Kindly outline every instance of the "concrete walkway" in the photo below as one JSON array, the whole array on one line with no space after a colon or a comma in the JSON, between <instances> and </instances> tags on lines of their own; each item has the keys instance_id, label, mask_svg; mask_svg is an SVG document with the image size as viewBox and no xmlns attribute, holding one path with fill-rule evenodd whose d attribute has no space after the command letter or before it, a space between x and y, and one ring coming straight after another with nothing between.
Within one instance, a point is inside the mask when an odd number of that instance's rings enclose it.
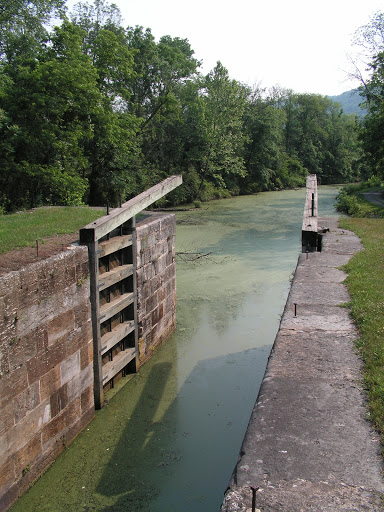
<instances>
[{"instance_id":1,"label":"concrete walkway","mask_svg":"<svg viewBox=\"0 0 384 512\"><path fill-rule=\"evenodd\" d=\"M222 506L222 512L251 510L252 498L251 486L259 487L256 496L256 510L275 512L324 511L384 511L384 502L380 495L384 490L379 440L366 420L367 410L361 388L361 364L355 352L353 340L358 335L346 309L338 306L350 299L342 282L347 275L339 269L356 252L362 249L359 239L352 233L337 228L337 219L319 219L319 226L327 226L331 230L323 238L323 252L300 256L291 290L260 391L250 421L241 450L240 456Z\"/></svg>"}]
</instances>

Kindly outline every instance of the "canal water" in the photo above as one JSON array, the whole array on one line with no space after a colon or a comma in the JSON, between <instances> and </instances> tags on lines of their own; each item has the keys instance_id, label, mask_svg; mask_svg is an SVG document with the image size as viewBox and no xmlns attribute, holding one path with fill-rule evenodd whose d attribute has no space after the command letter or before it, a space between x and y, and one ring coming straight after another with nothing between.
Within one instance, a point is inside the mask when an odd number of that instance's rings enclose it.
<instances>
[{"instance_id":1,"label":"canal water","mask_svg":"<svg viewBox=\"0 0 384 512\"><path fill-rule=\"evenodd\" d=\"M96 418L24 497L12 508L14 512L36 511L169 512L218 512L234 466L265 369L269 353L277 331L301 247L300 237L305 191L301 190L272 192L205 203L198 211L177 213L176 249L180 254L177 258L177 330L130 381L110 398L108 405L96 413ZM322 216L334 216L333 202L338 188L320 186L319 211Z\"/></svg>"}]
</instances>

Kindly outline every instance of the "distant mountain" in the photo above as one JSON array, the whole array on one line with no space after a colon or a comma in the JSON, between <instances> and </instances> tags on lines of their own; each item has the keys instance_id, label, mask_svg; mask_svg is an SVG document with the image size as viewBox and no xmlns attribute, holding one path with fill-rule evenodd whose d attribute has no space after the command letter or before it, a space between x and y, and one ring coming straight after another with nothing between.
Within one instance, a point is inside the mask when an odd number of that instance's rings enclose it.
<instances>
[{"instance_id":1,"label":"distant mountain","mask_svg":"<svg viewBox=\"0 0 384 512\"><path fill-rule=\"evenodd\" d=\"M363 99L360 95L358 89L352 89L354 90L347 91L337 96L329 96L329 98L336 102L340 104L345 114L354 114L359 117L363 117L366 113L365 109L360 108L359 104L362 103Z\"/></svg>"}]
</instances>

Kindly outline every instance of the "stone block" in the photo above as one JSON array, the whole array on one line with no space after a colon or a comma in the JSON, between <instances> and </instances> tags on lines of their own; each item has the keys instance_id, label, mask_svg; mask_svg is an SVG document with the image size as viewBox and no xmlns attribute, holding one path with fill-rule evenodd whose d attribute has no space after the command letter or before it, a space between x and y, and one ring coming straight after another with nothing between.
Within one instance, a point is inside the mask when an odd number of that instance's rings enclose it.
<instances>
[{"instance_id":1,"label":"stone block","mask_svg":"<svg viewBox=\"0 0 384 512\"><path fill-rule=\"evenodd\" d=\"M151 295L145 302L145 313L148 314L152 312L155 308L157 304L156 296L155 295Z\"/></svg>"},{"instance_id":2,"label":"stone block","mask_svg":"<svg viewBox=\"0 0 384 512\"><path fill-rule=\"evenodd\" d=\"M40 432L40 431L50 420L50 403L46 401L38 406L28 414L23 417L8 433L5 440L6 444L6 450L2 450L1 456L7 457L9 454L14 453L24 447L30 439Z\"/></svg>"},{"instance_id":3,"label":"stone block","mask_svg":"<svg viewBox=\"0 0 384 512\"><path fill-rule=\"evenodd\" d=\"M68 397L69 403L81 396L82 393L88 388L93 385L93 366L90 364L83 370L71 380L68 383Z\"/></svg>"},{"instance_id":4,"label":"stone block","mask_svg":"<svg viewBox=\"0 0 384 512\"><path fill-rule=\"evenodd\" d=\"M151 322L152 320L152 325L154 326L158 323L159 319L159 308L157 307L152 311Z\"/></svg>"},{"instance_id":5,"label":"stone block","mask_svg":"<svg viewBox=\"0 0 384 512\"><path fill-rule=\"evenodd\" d=\"M80 350L87 345L87 341L92 337L91 320L81 328L80 327L73 331L68 334L67 341L67 351L68 357L72 355L76 352Z\"/></svg>"},{"instance_id":6,"label":"stone block","mask_svg":"<svg viewBox=\"0 0 384 512\"><path fill-rule=\"evenodd\" d=\"M163 284L157 291L157 302L160 303L164 301L167 296L167 286Z\"/></svg>"},{"instance_id":7,"label":"stone block","mask_svg":"<svg viewBox=\"0 0 384 512\"><path fill-rule=\"evenodd\" d=\"M146 219L137 224L136 229L136 234L139 241L140 239L141 243L149 234L150 229L149 228L148 219Z\"/></svg>"},{"instance_id":8,"label":"stone block","mask_svg":"<svg viewBox=\"0 0 384 512\"><path fill-rule=\"evenodd\" d=\"M162 276L160 275L156 275L151 281L151 295L156 295L157 290L158 290L162 283Z\"/></svg>"},{"instance_id":9,"label":"stone block","mask_svg":"<svg viewBox=\"0 0 384 512\"><path fill-rule=\"evenodd\" d=\"M13 369L18 366L23 365L30 359L39 353L42 352L47 345L48 341L48 336L47 331L44 325L42 325L32 330L24 336L20 337L16 336L14 343L13 342L9 349L9 358L10 368Z\"/></svg>"},{"instance_id":10,"label":"stone block","mask_svg":"<svg viewBox=\"0 0 384 512\"><path fill-rule=\"evenodd\" d=\"M66 426L66 417L69 411L63 411L62 413L53 418L50 422L46 424L42 430L42 447L44 452L49 449L56 440L63 432Z\"/></svg>"},{"instance_id":11,"label":"stone block","mask_svg":"<svg viewBox=\"0 0 384 512\"><path fill-rule=\"evenodd\" d=\"M40 379L40 378L62 362L66 357L66 339L64 338L57 342L46 350L45 352L34 357L29 360L26 365L28 372L28 378L30 383Z\"/></svg>"},{"instance_id":12,"label":"stone block","mask_svg":"<svg viewBox=\"0 0 384 512\"><path fill-rule=\"evenodd\" d=\"M11 272L5 275L0 276L0 296L1 298L5 297L9 295L14 295L15 291L21 289L20 276L20 272Z\"/></svg>"},{"instance_id":13,"label":"stone block","mask_svg":"<svg viewBox=\"0 0 384 512\"><path fill-rule=\"evenodd\" d=\"M20 478L23 476L23 470L29 472L34 461L42 451L41 435L42 434L38 433L22 448L15 453L15 468L16 476Z\"/></svg>"},{"instance_id":14,"label":"stone block","mask_svg":"<svg viewBox=\"0 0 384 512\"><path fill-rule=\"evenodd\" d=\"M67 406L68 402L68 397L67 384L65 384L61 387L50 396L50 402L51 418L55 417Z\"/></svg>"},{"instance_id":15,"label":"stone block","mask_svg":"<svg viewBox=\"0 0 384 512\"><path fill-rule=\"evenodd\" d=\"M91 316L90 304L89 300L86 301L81 303L77 305L77 306L74 310L74 327L75 329L80 328L82 328L90 322Z\"/></svg>"},{"instance_id":16,"label":"stone block","mask_svg":"<svg viewBox=\"0 0 384 512\"><path fill-rule=\"evenodd\" d=\"M12 456L6 460L4 464L0 466L0 496L12 485L16 477L15 473L15 469L14 460ZM0 506L0 510L4 510L1 508Z\"/></svg>"},{"instance_id":17,"label":"stone block","mask_svg":"<svg viewBox=\"0 0 384 512\"><path fill-rule=\"evenodd\" d=\"M94 408L94 399L93 386L89 386L86 390L82 392L81 397L80 406L81 404L81 413L82 415L87 412L90 408Z\"/></svg>"},{"instance_id":18,"label":"stone block","mask_svg":"<svg viewBox=\"0 0 384 512\"><path fill-rule=\"evenodd\" d=\"M80 351L77 352L68 357L62 362L60 366L61 370L61 384L63 385L80 373Z\"/></svg>"},{"instance_id":19,"label":"stone block","mask_svg":"<svg viewBox=\"0 0 384 512\"><path fill-rule=\"evenodd\" d=\"M7 348L8 350L7 344L5 339L2 344L0 346L0 376L8 374L10 371L9 357L8 356L9 354Z\"/></svg>"},{"instance_id":20,"label":"stone block","mask_svg":"<svg viewBox=\"0 0 384 512\"><path fill-rule=\"evenodd\" d=\"M79 419L81 415L81 395L69 404L68 408L68 412L66 415L66 427L69 427L75 424Z\"/></svg>"},{"instance_id":21,"label":"stone block","mask_svg":"<svg viewBox=\"0 0 384 512\"><path fill-rule=\"evenodd\" d=\"M72 309L60 314L49 322L47 327L48 331L48 344L49 346L53 344L58 340L65 336L74 329L75 323L74 311Z\"/></svg>"},{"instance_id":22,"label":"stone block","mask_svg":"<svg viewBox=\"0 0 384 512\"><path fill-rule=\"evenodd\" d=\"M3 408L2 408L0 416L0 437L5 435L15 424L14 404L15 403L11 402L10 403Z\"/></svg>"},{"instance_id":23,"label":"stone block","mask_svg":"<svg viewBox=\"0 0 384 512\"><path fill-rule=\"evenodd\" d=\"M156 274L160 274L164 272L166 268L166 255L164 254L160 256L155 263L155 272Z\"/></svg>"},{"instance_id":24,"label":"stone block","mask_svg":"<svg viewBox=\"0 0 384 512\"><path fill-rule=\"evenodd\" d=\"M27 369L23 366L13 370L13 371L1 376L0 381L0 410L12 401L19 394L25 390L28 386L28 378Z\"/></svg>"},{"instance_id":25,"label":"stone block","mask_svg":"<svg viewBox=\"0 0 384 512\"><path fill-rule=\"evenodd\" d=\"M40 382L40 396L41 402L45 400L55 393L61 386L61 377L60 366L56 366L49 371L41 377Z\"/></svg>"},{"instance_id":26,"label":"stone block","mask_svg":"<svg viewBox=\"0 0 384 512\"><path fill-rule=\"evenodd\" d=\"M89 287L88 279L89 281L89 273L88 254L88 250L87 253L87 257L84 259L79 259L79 260L76 264L75 269L75 273L76 283L79 287L80 283L83 283L87 282L87 283Z\"/></svg>"},{"instance_id":27,"label":"stone block","mask_svg":"<svg viewBox=\"0 0 384 512\"><path fill-rule=\"evenodd\" d=\"M166 255L166 265L167 267L175 263L175 258L172 252L167 252Z\"/></svg>"},{"instance_id":28,"label":"stone block","mask_svg":"<svg viewBox=\"0 0 384 512\"><path fill-rule=\"evenodd\" d=\"M83 346L80 350L80 369L81 371L89 365L93 363L93 341L94 340L90 339L87 344Z\"/></svg>"},{"instance_id":29,"label":"stone block","mask_svg":"<svg viewBox=\"0 0 384 512\"><path fill-rule=\"evenodd\" d=\"M144 265L143 269L143 273L144 281L146 282L151 280L155 275L155 269L152 263L147 263L149 264Z\"/></svg>"},{"instance_id":30,"label":"stone block","mask_svg":"<svg viewBox=\"0 0 384 512\"><path fill-rule=\"evenodd\" d=\"M137 299L139 303L144 303L147 298L151 295L151 289L152 291L151 285L151 281L149 281L142 285L143 286L138 286L137 291Z\"/></svg>"},{"instance_id":31,"label":"stone block","mask_svg":"<svg viewBox=\"0 0 384 512\"><path fill-rule=\"evenodd\" d=\"M38 406L40 402L39 384L38 380L29 386L21 393L15 397L14 404L15 419L15 423L18 423L26 414L30 412Z\"/></svg>"},{"instance_id":32,"label":"stone block","mask_svg":"<svg viewBox=\"0 0 384 512\"><path fill-rule=\"evenodd\" d=\"M66 438L67 438L67 442L71 442L93 419L95 415L95 411L93 406L88 409L88 410L78 417L78 421L77 421L67 429Z\"/></svg>"}]
</instances>

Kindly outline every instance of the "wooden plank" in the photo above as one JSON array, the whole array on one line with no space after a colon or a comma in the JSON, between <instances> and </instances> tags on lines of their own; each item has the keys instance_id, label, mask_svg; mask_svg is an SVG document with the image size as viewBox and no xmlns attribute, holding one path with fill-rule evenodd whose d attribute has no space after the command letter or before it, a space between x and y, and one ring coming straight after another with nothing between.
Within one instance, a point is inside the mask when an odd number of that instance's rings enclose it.
<instances>
[{"instance_id":1,"label":"wooden plank","mask_svg":"<svg viewBox=\"0 0 384 512\"><path fill-rule=\"evenodd\" d=\"M112 209L109 215L105 215L94 222L89 224L80 230L80 243L86 244L98 240L126 222L137 214L174 189L178 186L182 184L182 175L176 175L168 178L140 194L134 198L124 203L121 208Z\"/></svg>"},{"instance_id":2,"label":"wooden plank","mask_svg":"<svg viewBox=\"0 0 384 512\"><path fill-rule=\"evenodd\" d=\"M136 217L134 216L130 221L130 228L132 231L132 258L134 270L133 273L133 291L135 299L133 303L134 320L135 328L134 332L135 354L136 357L135 362L135 371L138 371L140 365L139 348L138 325L137 302L137 245L136 222Z\"/></svg>"},{"instance_id":3,"label":"wooden plank","mask_svg":"<svg viewBox=\"0 0 384 512\"><path fill-rule=\"evenodd\" d=\"M99 282L98 286L99 292L126 278L131 275L132 275L133 271L133 264L128 264L126 265L122 265L117 267L110 271L105 273L99 274Z\"/></svg>"},{"instance_id":4,"label":"wooden plank","mask_svg":"<svg viewBox=\"0 0 384 512\"><path fill-rule=\"evenodd\" d=\"M99 303L98 278L98 258L97 253L98 247L98 243L96 242L88 245L89 268L90 274L90 292L91 314L92 322L93 344L93 357L94 379L94 394L95 408L100 409L103 405L104 398L103 396L102 373L101 343L100 328L99 329L100 322L99 314L100 310Z\"/></svg>"},{"instance_id":5,"label":"wooden plank","mask_svg":"<svg viewBox=\"0 0 384 512\"><path fill-rule=\"evenodd\" d=\"M124 235L122 236L118 236L105 241L99 243L99 247L98 254L99 257L103 257L132 245L132 235Z\"/></svg>"},{"instance_id":6,"label":"wooden plank","mask_svg":"<svg viewBox=\"0 0 384 512\"><path fill-rule=\"evenodd\" d=\"M113 300L109 303L107 303L100 307L100 317L99 315L100 322L104 322L110 318L114 316L125 308L129 305L134 301L134 293L129 293L122 295Z\"/></svg>"},{"instance_id":7,"label":"wooden plank","mask_svg":"<svg viewBox=\"0 0 384 512\"><path fill-rule=\"evenodd\" d=\"M122 323L116 327L110 332L106 333L105 335L101 337L101 354L103 355L109 350L123 339L130 333L134 330L135 327L134 320Z\"/></svg>"},{"instance_id":8,"label":"wooden plank","mask_svg":"<svg viewBox=\"0 0 384 512\"><path fill-rule=\"evenodd\" d=\"M107 384L112 378L116 375L130 362L135 358L135 353L136 351L134 346L133 348L129 348L121 352L115 356L113 361L110 361L103 366L103 385Z\"/></svg>"}]
</instances>

